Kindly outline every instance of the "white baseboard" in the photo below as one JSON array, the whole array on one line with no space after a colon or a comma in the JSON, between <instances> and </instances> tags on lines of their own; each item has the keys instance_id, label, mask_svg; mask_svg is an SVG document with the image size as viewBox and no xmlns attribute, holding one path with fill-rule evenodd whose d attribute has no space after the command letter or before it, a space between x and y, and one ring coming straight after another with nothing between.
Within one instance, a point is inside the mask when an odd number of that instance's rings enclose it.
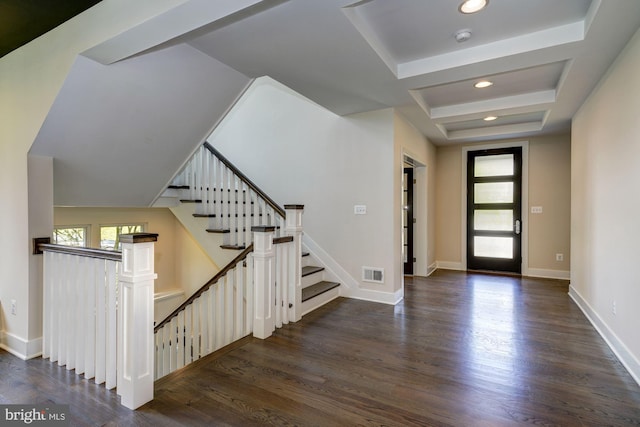
<instances>
[{"instance_id":1,"label":"white baseboard","mask_svg":"<svg viewBox=\"0 0 640 427\"><path fill-rule=\"evenodd\" d=\"M303 244L306 248L322 265L329 274L331 276L335 277L337 281L341 284L341 295L345 289L347 294L359 287L359 283L334 259L320 246L305 233L302 239Z\"/></svg>"},{"instance_id":2,"label":"white baseboard","mask_svg":"<svg viewBox=\"0 0 640 427\"><path fill-rule=\"evenodd\" d=\"M340 283L340 295L345 297L394 305L404 298L404 289L400 289L393 293L361 288L360 282L352 276L334 259L319 245L305 233L303 236L303 245L319 263L323 266L330 277Z\"/></svg>"},{"instance_id":3,"label":"white baseboard","mask_svg":"<svg viewBox=\"0 0 640 427\"><path fill-rule=\"evenodd\" d=\"M530 277L545 278L555 279L570 280L570 271L543 269L529 268L526 275Z\"/></svg>"},{"instance_id":4,"label":"white baseboard","mask_svg":"<svg viewBox=\"0 0 640 427\"><path fill-rule=\"evenodd\" d=\"M26 360L41 356L42 354L42 336L33 340L26 340L5 331L1 331L0 334L0 347L6 351L21 359Z\"/></svg>"},{"instance_id":5,"label":"white baseboard","mask_svg":"<svg viewBox=\"0 0 640 427\"><path fill-rule=\"evenodd\" d=\"M428 266L427 271L427 277L431 275L438 267L437 266L437 262L435 262Z\"/></svg>"},{"instance_id":6,"label":"white baseboard","mask_svg":"<svg viewBox=\"0 0 640 427\"><path fill-rule=\"evenodd\" d=\"M442 269L451 270L464 271L465 269L461 262L440 261L436 261L436 264L437 268Z\"/></svg>"},{"instance_id":7,"label":"white baseboard","mask_svg":"<svg viewBox=\"0 0 640 427\"><path fill-rule=\"evenodd\" d=\"M393 293L376 291L377 290L365 289L359 289L345 296L349 298L392 305L395 305L399 302L404 298L404 288L398 290Z\"/></svg>"},{"instance_id":8,"label":"white baseboard","mask_svg":"<svg viewBox=\"0 0 640 427\"><path fill-rule=\"evenodd\" d=\"M582 311L596 330L602 337L622 364L627 370L636 382L640 385L640 362L637 357L632 354L624 343L617 336L613 331L581 295L571 285L569 288L569 295Z\"/></svg>"}]
</instances>

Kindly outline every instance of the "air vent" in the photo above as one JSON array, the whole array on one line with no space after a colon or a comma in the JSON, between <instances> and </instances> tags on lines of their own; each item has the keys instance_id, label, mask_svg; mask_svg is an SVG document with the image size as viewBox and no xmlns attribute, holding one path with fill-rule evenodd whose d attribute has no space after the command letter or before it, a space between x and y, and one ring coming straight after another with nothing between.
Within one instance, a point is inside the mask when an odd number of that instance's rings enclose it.
<instances>
[{"instance_id":1,"label":"air vent","mask_svg":"<svg viewBox=\"0 0 640 427\"><path fill-rule=\"evenodd\" d=\"M384 269L380 268L367 267L363 267L363 275L362 280L367 282L384 283Z\"/></svg>"}]
</instances>

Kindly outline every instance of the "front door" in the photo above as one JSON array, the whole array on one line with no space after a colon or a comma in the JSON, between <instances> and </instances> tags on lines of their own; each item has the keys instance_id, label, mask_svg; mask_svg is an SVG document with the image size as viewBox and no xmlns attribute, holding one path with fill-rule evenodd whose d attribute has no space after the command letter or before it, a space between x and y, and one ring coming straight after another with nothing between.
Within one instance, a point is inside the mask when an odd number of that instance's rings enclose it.
<instances>
[{"instance_id":1,"label":"front door","mask_svg":"<svg viewBox=\"0 0 640 427\"><path fill-rule=\"evenodd\" d=\"M522 227L521 218L522 150L519 146L510 148L473 151L468 152L467 175L467 268L471 270L484 270L521 274L521 233Z\"/></svg>"}]
</instances>

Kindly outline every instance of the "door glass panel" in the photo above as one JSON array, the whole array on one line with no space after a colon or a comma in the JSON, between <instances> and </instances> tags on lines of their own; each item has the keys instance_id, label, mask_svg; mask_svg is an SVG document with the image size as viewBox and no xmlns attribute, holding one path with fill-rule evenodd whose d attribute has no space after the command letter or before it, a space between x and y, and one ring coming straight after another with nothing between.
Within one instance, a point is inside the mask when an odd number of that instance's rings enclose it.
<instances>
[{"instance_id":1,"label":"door glass panel","mask_svg":"<svg viewBox=\"0 0 640 427\"><path fill-rule=\"evenodd\" d=\"M507 259L513 259L513 238L509 237L496 237L474 236L474 256L481 257L487 257Z\"/></svg>"},{"instance_id":2,"label":"door glass panel","mask_svg":"<svg viewBox=\"0 0 640 427\"><path fill-rule=\"evenodd\" d=\"M487 203L513 203L514 186L513 182L495 182L493 183L478 183L474 184L474 203L478 204Z\"/></svg>"},{"instance_id":3,"label":"door glass panel","mask_svg":"<svg viewBox=\"0 0 640 427\"><path fill-rule=\"evenodd\" d=\"M513 210L474 210L474 230L497 231L511 231L513 228Z\"/></svg>"},{"instance_id":4,"label":"door glass panel","mask_svg":"<svg viewBox=\"0 0 640 427\"><path fill-rule=\"evenodd\" d=\"M513 154L502 154L504 155L480 156L475 158L474 171L474 176L477 177L506 176L510 176L514 174L514 158Z\"/></svg>"}]
</instances>

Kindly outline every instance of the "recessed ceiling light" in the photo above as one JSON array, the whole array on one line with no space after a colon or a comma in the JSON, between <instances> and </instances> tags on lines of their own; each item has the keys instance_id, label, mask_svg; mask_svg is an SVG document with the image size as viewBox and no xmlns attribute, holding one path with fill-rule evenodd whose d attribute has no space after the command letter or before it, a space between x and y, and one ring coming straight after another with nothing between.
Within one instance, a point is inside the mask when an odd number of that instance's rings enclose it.
<instances>
[{"instance_id":1,"label":"recessed ceiling light","mask_svg":"<svg viewBox=\"0 0 640 427\"><path fill-rule=\"evenodd\" d=\"M479 81L473 86L476 88L485 88L489 87L493 85L493 82L486 80L481 80L483 81Z\"/></svg>"},{"instance_id":2,"label":"recessed ceiling light","mask_svg":"<svg viewBox=\"0 0 640 427\"><path fill-rule=\"evenodd\" d=\"M488 3L488 0L465 0L459 7L459 12L466 14L471 14L479 11L485 8Z\"/></svg>"},{"instance_id":3,"label":"recessed ceiling light","mask_svg":"<svg viewBox=\"0 0 640 427\"><path fill-rule=\"evenodd\" d=\"M495 116L488 116L483 119L485 121L493 121L497 119L499 117Z\"/></svg>"}]
</instances>

